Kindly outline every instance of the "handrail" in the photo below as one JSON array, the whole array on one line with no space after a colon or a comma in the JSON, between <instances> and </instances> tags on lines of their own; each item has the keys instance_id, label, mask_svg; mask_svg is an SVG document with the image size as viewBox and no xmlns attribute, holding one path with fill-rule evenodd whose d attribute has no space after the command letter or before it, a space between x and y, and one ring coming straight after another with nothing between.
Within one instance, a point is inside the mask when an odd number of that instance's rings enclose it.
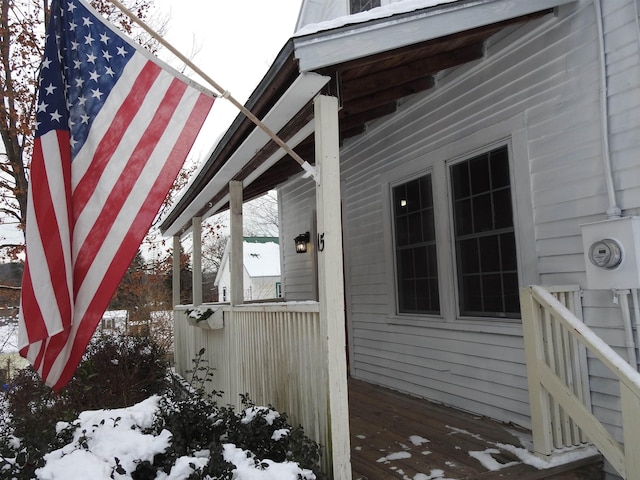
<instances>
[{"instance_id":1,"label":"handrail","mask_svg":"<svg viewBox=\"0 0 640 480\"><path fill-rule=\"evenodd\" d=\"M640 444L640 374L548 291L540 286L530 286L520 290L531 403L532 425L535 452L540 455L550 455L554 449L552 435L553 426L552 401L557 403L620 474L627 479L640 480L640 456L637 449ZM620 387L623 434L623 443L618 442L591 412L589 405L585 405L561 376L552 367L549 361L548 344L553 342L546 338L547 333L556 328L562 328L562 335L569 336L585 347L617 377Z\"/></svg>"},{"instance_id":2,"label":"handrail","mask_svg":"<svg viewBox=\"0 0 640 480\"><path fill-rule=\"evenodd\" d=\"M535 298L545 307L557 314L556 319L562 323L567 328L573 330L573 334L613 372L621 382L625 383L634 393L640 397L640 373L634 369L617 353L588 327L581 321L567 308L555 299L547 290L540 286L531 286L530 288Z\"/></svg>"}]
</instances>

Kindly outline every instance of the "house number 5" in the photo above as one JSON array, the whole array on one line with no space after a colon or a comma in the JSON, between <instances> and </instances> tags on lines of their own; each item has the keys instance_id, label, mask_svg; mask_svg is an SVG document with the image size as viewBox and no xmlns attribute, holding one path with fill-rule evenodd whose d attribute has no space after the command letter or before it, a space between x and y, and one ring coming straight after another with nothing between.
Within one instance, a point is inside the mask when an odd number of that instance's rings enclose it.
<instances>
[{"instance_id":1,"label":"house number 5","mask_svg":"<svg viewBox=\"0 0 640 480\"><path fill-rule=\"evenodd\" d=\"M324 233L320 233L322 234L318 234L318 251L322 252L324 249Z\"/></svg>"}]
</instances>

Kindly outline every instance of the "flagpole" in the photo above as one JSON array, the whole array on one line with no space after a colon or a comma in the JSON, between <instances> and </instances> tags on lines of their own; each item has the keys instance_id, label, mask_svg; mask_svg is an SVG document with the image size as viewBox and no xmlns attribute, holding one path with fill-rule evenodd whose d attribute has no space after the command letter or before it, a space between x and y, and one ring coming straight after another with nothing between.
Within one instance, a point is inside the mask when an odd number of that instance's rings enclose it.
<instances>
[{"instance_id":1,"label":"flagpole","mask_svg":"<svg viewBox=\"0 0 640 480\"><path fill-rule=\"evenodd\" d=\"M242 104L233 97L230 92L224 89L190 60L158 34L124 5L118 0L108 0L118 8L134 22L142 28L157 41L171 52L203 79L216 89L222 97L228 100L235 106L250 120L261 129L302 167L308 176L312 176L318 185L320 181L318 176L317 169L304 160L275 133Z\"/></svg>"}]
</instances>

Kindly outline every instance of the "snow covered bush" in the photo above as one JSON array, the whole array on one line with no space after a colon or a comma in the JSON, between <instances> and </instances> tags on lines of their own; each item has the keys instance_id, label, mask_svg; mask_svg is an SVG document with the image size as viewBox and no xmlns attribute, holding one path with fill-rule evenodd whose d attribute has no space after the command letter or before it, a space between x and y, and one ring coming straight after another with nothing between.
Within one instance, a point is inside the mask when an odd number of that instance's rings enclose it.
<instances>
[{"instance_id":1,"label":"snow covered bush","mask_svg":"<svg viewBox=\"0 0 640 480\"><path fill-rule=\"evenodd\" d=\"M246 469L265 472L263 477L251 476L247 478L282 479L288 478L279 475L286 470L297 471L292 480L311 480L324 478L319 472L320 449L318 444L305 436L302 427L293 427L288 423L287 416L267 407L258 407L252 404L247 395L243 397L244 408L240 413L229 407L219 407L210 399L197 393L182 399L167 395L160 399L156 421L150 431L159 436L164 430L172 433L171 444L163 454L157 456L153 464L143 462L139 467L134 478L139 479L155 479L159 468L168 475L181 459L208 457L207 463L201 466L199 475L190 478L208 478L222 480L236 479L239 471Z\"/></svg>"},{"instance_id":2,"label":"snow covered bush","mask_svg":"<svg viewBox=\"0 0 640 480\"><path fill-rule=\"evenodd\" d=\"M12 435L20 439L20 449L0 451L4 468L0 471L0 479L24 478L32 480L34 470L42 465L44 454L57 448L67 440L56 435L56 422L61 421L73 421L82 411L95 409L127 407L154 394L166 393L169 385L167 378L167 364L164 359L164 352L146 338L126 336L99 336L89 346L74 376L66 388L57 394L43 384L35 371L30 367L22 370L16 375L10 389L3 395Z\"/></svg>"},{"instance_id":3,"label":"snow covered bush","mask_svg":"<svg viewBox=\"0 0 640 480\"><path fill-rule=\"evenodd\" d=\"M181 382L182 388L166 388L176 385L163 370L164 383L158 381L155 363L138 358L159 353L144 342L135 347L127 341L122 344L122 350L114 349L114 342L106 341L103 348L97 345L85 359L75 382L57 396L41 384L33 371L26 371L11 391L0 395L0 402L7 402L0 416L0 480L73 480L77 479L186 480L321 480L325 478L319 471L320 450L319 445L306 437L302 427L291 427L285 414L268 407L255 406L245 394L242 409L239 413L230 407L218 407L214 396L206 395L198 383L211 376L212 370L203 359L203 350L195 361L192 380ZM94 405L100 403L99 395L95 395L104 380L103 390L115 389L116 378L127 378L129 383L121 386L138 392L129 392L126 398L145 397L133 406ZM105 403L116 404L123 401L125 395L106 393ZM93 405L81 407L81 391L89 392L85 400ZM135 371L141 375L140 379L128 375Z\"/></svg>"}]
</instances>

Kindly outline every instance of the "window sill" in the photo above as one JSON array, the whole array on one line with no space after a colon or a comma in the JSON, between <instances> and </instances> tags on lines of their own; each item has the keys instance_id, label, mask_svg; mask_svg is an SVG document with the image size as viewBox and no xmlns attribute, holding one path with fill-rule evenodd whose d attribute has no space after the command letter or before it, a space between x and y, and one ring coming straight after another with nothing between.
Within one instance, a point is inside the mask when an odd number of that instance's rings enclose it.
<instances>
[{"instance_id":1,"label":"window sill","mask_svg":"<svg viewBox=\"0 0 640 480\"><path fill-rule=\"evenodd\" d=\"M489 318L469 317L447 320L441 317L425 316L395 315L387 316L387 323L390 325L407 326L432 329L486 333L517 336L523 336L522 327L520 319Z\"/></svg>"}]
</instances>

